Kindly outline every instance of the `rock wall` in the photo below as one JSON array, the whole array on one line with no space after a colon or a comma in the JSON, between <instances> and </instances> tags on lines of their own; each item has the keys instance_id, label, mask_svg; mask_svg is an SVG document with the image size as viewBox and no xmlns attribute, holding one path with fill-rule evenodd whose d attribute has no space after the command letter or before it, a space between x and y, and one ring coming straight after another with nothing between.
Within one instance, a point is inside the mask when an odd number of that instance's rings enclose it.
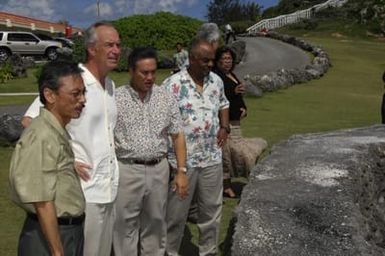
<instances>
[{"instance_id":1,"label":"rock wall","mask_svg":"<svg viewBox=\"0 0 385 256\"><path fill-rule=\"evenodd\" d=\"M385 255L385 126L379 125L371 127L316 134L294 136L273 148L272 153L253 169L248 185L244 188L239 206L236 211L236 221L231 256L282 255L309 255L313 256L322 255L334 256L353 255Z\"/></svg>"},{"instance_id":2,"label":"rock wall","mask_svg":"<svg viewBox=\"0 0 385 256\"><path fill-rule=\"evenodd\" d=\"M282 69L262 75L257 75L249 74L247 77L247 87L250 94L258 97L262 96L262 92L270 92L286 88L293 85L303 83L311 80L320 78L328 70L331 65L330 59L325 51L321 47L308 43L301 39L292 36L280 34L272 31L273 32L255 34L255 36L261 36L261 35L285 42L291 44L304 50L312 53L314 57L310 65L308 65L303 69Z\"/></svg>"}]
</instances>

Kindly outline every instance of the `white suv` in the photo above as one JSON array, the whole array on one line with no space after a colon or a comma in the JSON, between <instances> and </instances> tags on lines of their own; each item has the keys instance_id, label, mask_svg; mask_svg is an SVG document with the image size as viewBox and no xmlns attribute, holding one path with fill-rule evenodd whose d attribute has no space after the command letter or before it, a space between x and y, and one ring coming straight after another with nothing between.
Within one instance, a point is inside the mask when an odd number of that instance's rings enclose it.
<instances>
[{"instance_id":1,"label":"white suv","mask_svg":"<svg viewBox=\"0 0 385 256\"><path fill-rule=\"evenodd\" d=\"M38 37L32 33L26 32L0 31L0 61L5 61L9 56L13 54L28 55L42 55L46 56L50 60L55 60L58 56L57 49L62 47L62 44L58 42L49 40L42 40Z\"/></svg>"}]
</instances>

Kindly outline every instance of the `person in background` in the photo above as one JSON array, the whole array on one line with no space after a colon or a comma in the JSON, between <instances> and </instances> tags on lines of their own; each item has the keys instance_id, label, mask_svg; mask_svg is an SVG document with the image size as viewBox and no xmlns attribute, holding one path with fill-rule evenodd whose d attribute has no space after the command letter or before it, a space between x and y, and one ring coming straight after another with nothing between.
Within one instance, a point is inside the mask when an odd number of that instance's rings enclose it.
<instances>
[{"instance_id":1,"label":"person in background","mask_svg":"<svg viewBox=\"0 0 385 256\"><path fill-rule=\"evenodd\" d=\"M236 41L235 33L232 28L230 24L226 24L225 27L225 44L227 45L229 42L230 37L232 37L234 42L235 41Z\"/></svg>"},{"instance_id":2,"label":"person in background","mask_svg":"<svg viewBox=\"0 0 385 256\"><path fill-rule=\"evenodd\" d=\"M254 138L246 139L242 137L241 129L240 126L241 120L247 116L247 109L242 95L245 93L245 86L236 76L233 71L235 64L236 55L230 47L222 46L216 51L214 72L223 80L225 93L226 97L230 103L229 118L231 131L226 144L223 148L223 161L224 179L223 181L224 195L233 198L236 196L231 185L231 176L234 175L238 176L241 172L243 176L247 177L251 169L255 164L258 157L267 146L266 141L260 138Z\"/></svg>"},{"instance_id":3,"label":"person in background","mask_svg":"<svg viewBox=\"0 0 385 256\"><path fill-rule=\"evenodd\" d=\"M382 103L381 112L382 120L382 124L385 124L385 92L383 95ZM384 84L384 89L385 87L385 70L382 76L382 80Z\"/></svg>"},{"instance_id":4,"label":"person in background","mask_svg":"<svg viewBox=\"0 0 385 256\"><path fill-rule=\"evenodd\" d=\"M173 73L177 73L178 72L184 68L188 67L189 62L188 61L188 53L183 47L181 43L177 43L176 46L176 52L173 56L175 68L174 67Z\"/></svg>"},{"instance_id":5,"label":"person in background","mask_svg":"<svg viewBox=\"0 0 385 256\"><path fill-rule=\"evenodd\" d=\"M170 135L176 154L176 160L173 172L174 179L171 185L171 193L181 201L188 195L188 181L186 175L186 148L181 117L177 103L173 95L164 88L154 84L156 78L157 60L157 55L155 50L149 47L134 48L130 55L128 61L131 80L129 85L118 88L116 94L116 99L118 114L115 132L116 152L119 161L120 179L116 207L116 219L113 244L115 256L135 255L164 255L166 247L167 226L166 219L166 210L169 179L169 165L167 160L168 140Z\"/></svg>"},{"instance_id":6,"label":"person in background","mask_svg":"<svg viewBox=\"0 0 385 256\"><path fill-rule=\"evenodd\" d=\"M40 98L44 107L40 109L40 114L24 131L16 146L11 160L9 180L12 200L28 213L20 237L18 247L18 255L22 256L37 255L58 255L79 256L83 255L83 229L85 202L79 178L74 168L74 156L69 142L70 137L65 128L72 118L79 118L85 103L85 89L81 75L82 70L75 63L67 62L46 63L38 81Z\"/></svg>"},{"instance_id":7,"label":"person in background","mask_svg":"<svg viewBox=\"0 0 385 256\"><path fill-rule=\"evenodd\" d=\"M85 64L78 64L83 71L82 76L87 92L86 96L87 104L79 119L71 121L66 127L72 139L71 145L75 155L75 166L81 181L86 200L86 217L84 225L84 256L103 256L111 254L112 242L112 234L115 215L115 200L117 193L119 176L117 159L115 153L114 135L117 113L115 98L115 84L107 75L118 66L120 54L120 38L118 32L111 24L104 22L97 22L89 27L85 32L84 39L87 60ZM39 114L39 105L36 99L25 114L22 120L23 126L27 126L31 120Z\"/></svg>"},{"instance_id":8,"label":"person in background","mask_svg":"<svg viewBox=\"0 0 385 256\"><path fill-rule=\"evenodd\" d=\"M189 67L171 76L163 82L163 86L176 97L182 117L184 132L186 136L187 158L187 175L189 183L190 192L185 200L181 201L170 188L168 196L167 215L167 255L171 256L178 255L191 202L194 194L197 202L197 222L199 233L199 255L217 255L218 249L219 231L223 198L222 193L223 176L222 163L222 148L226 141L229 130L228 115L228 102L225 96L222 79L210 71L214 64L215 52L211 43L196 37L189 48ZM172 167L177 167L174 151L170 146L168 158Z\"/></svg>"}]
</instances>

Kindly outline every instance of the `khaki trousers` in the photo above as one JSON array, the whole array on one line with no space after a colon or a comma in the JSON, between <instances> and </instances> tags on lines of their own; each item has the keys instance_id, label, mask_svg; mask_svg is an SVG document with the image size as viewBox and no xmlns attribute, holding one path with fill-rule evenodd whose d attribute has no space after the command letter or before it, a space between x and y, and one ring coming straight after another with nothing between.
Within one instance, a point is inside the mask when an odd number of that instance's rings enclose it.
<instances>
[{"instance_id":1,"label":"khaki trousers","mask_svg":"<svg viewBox=\"0 0 385 256\"><path fill-rule=\"evenodd\" d=\"M194 193L196 197L198 215L197 224L199 232L199 256L217 255L218 251L219 232L222 208L223 176L222 164L212 166L203 168L196 168L188 169L187 174L189 182L189 192L188 197L184 200L180 200L176 193L172 191L170 186L168 195L167 218L167 254L170 256L179 255L178 252L179 251L190 206Z\"/></svg>"},{"instance_id":2,"label":"khaki trousers","mask_svg":"<svg viewBox=\"0 0 385 256\"><path fill-rule=\"evenodd\" d=\"M112 244L112 235L115 217L115 213L114 202L110 203L104 204L86 203L86 217L84 227L84 256L105 256L111 254Z\"/></svg>"},{"instance_id":3,"label":"khaki trousers","mask_svg":"<svg viewBox=\"0 0 385 256\"><path fill-rule=\"evenodd\" d=\"M166 244L166 237L167 227L165 219L169 176L169 166L167 160L165 159L158 164L151 166L132 164L124 164L119 161L119 168L120 172L118 192L116 202L116 219L113 237L113 245L115 256L121 256L125 255L134 256L138 255L145 256L164 256Z\"/></svg>"}]
</instances>

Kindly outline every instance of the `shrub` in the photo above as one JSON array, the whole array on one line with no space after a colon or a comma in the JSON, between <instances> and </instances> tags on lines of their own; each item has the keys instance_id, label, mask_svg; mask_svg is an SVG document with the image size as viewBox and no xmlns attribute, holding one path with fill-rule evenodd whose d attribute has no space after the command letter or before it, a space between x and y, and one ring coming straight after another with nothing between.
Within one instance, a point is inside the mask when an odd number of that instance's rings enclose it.
<instances>
[{"instance_id":1,"label":"shrub","mask_svg":"<svg viewBox=\"0 0 385 256\"><path fill-rule=\"evenodd\" d=\"M119 32L122 42L122 46L126 47L145 46L145 45L154 47L158 50L173 49L178 41L183 44L188 44L202 23L201 21L195 19L166 12L159 12L151 15L136 15L122 18L112 22L115 27Z\"/></svg>"},{"instance_id":2,"label":"shrub","mask_svg":"<svg viewBox=\"0 0 385 256\"><path fill-rule=\"evenodd\" d=\"M86 59L85 49L84 44L83 38L81 37L76 37L73 41L74 43L72 57L74 62L79 62L84 63Z\"/></svg>"},{"instance_id":3,"label":"shrub","mask_svg":"<svg viewBox=\"0 0 385 256\"><path fill-rule=\"evenodd\" d=\"M1 63L0 64L0 83L4 83L13 78L12 71L12 65L10 61L10 60L5 61L7 62Z\"/></svg>"}]
</instances>

